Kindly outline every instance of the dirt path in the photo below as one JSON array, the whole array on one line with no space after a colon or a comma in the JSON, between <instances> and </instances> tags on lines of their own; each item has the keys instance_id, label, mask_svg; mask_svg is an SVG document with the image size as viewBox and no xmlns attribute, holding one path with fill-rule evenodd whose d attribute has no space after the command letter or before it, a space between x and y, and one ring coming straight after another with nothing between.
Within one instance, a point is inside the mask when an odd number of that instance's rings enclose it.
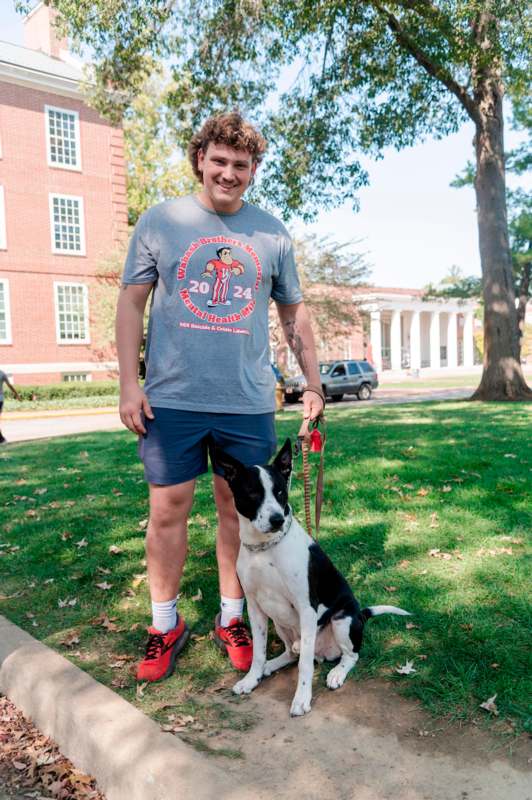
<instances>
[{"instance_id":1,"label":"dirt path","mask_svg":"<svg viewBox=\"0 0 532 800\"><path fill-rule=\"evenodd\" d=\"M250 800L366 800L532 800L531 751L526 740L521 740L510 758L501 743L473 726L465 728L435 722L414 702L400 698L385 681L349 682L334 694L324 687L315 693L312 713L302 718L290 719L288 711L296 680L294 669L288 669L268 680L249 697L241 708L257 715L260 719L251 731L225 733L210 740L210 746L235 748L243 753L245 759L217 759L240 785L248 787Z\"/></svg>"}]
</instances>

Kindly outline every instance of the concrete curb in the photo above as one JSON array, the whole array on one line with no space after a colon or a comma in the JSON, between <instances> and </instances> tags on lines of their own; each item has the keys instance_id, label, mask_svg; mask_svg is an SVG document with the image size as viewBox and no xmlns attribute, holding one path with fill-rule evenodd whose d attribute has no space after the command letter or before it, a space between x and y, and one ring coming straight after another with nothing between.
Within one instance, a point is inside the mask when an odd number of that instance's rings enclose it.
<instances>
[{"instance_id":1,"label":"concrete curb","mask_svg":"<svg viewBox=\"0 0 532 800\"><path fill-rule=\"evenodd\" d=\"M175 800L192 797L196 800L250 800L250 791L231 784L223 771L202 757L173 735L161 733L158 725L124 700L65 659L0 615L0 689L43 733L52 737L62 752L80 769L96 778L99 787L108 800Z\"/></svg>"}]
</instances>

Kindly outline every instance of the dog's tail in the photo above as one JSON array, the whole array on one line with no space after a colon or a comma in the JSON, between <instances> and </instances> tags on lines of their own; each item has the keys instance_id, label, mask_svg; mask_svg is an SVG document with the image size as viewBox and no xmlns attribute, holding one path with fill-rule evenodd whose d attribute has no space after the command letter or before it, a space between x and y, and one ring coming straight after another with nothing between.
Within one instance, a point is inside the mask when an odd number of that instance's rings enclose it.
<instances>
[{"instance_id":1,"label":"dog's tail","mask_svg":"<svg viewBox=\"0 0 532 800\"><path fill-rule=\"evenodd\" d=\"M377 605L364 608L361 612L362 615L366 621L370 618L376 616L388 613L398 615L407 616L411 615L410 612L404 610L398 607L387 605Z\"/></svg>"}]
</instances>

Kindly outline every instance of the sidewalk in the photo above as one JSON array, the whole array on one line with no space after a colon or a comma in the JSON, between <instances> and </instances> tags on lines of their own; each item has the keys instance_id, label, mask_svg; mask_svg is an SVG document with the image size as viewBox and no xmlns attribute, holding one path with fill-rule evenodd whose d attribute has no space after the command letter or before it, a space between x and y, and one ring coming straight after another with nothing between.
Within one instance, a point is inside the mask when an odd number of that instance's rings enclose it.
<instances>
[{"instance_id":1,"label":"sidewalk","mask_svg":"<svg viewBox=\"0 0 532 800\"><path fill-rule=\"evenodd\" d=\"M96 408L31 412L7 412L2 417L2 430L8 442L18 442L90 432L123 429L116 406L105 408ZM328 407L333 409L350 408L367 408L374 405L416 402L465 399L471 395L471 390L466 388L446 389L417 388L414 386L408 389L386 386L377 390L370 401L360 402L354 396L337 403L330 403ZM301 412L302 403L284 405L285 412Z\"/></svg>"}]
</instances>

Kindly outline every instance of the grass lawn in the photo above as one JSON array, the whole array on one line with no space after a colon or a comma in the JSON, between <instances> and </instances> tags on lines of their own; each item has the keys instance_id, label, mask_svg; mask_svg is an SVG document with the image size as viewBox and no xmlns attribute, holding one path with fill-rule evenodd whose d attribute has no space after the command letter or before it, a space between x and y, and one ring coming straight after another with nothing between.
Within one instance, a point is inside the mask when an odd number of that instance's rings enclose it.
<instances>
[{"instance_id":1,"label":"grass lawn","mask_svg":"<svg viewBox=\"0 0 532 800\"><path fill-rule=\"evenodd\" d=\"M527 534L531 529L530 405L451 403L330 409L321 544L348 579L362 605L390 603L412 611L413 618L381 617L368 623L361 659L349 680L362 681L369 676L387 677L399 691L416 696L432 714L482 723L508 735L530 728L530 582L527 567ZM10 445L0 451L0 500L2 508L2 533L0 537L0 612L160 720L169 706L202 719L204 727L214 715L219 725L251 726L243 705L235 704L235 717L226 721L214 690L230 671L209 637L218 602L217 573L214 551L215 520L208 476L199 479L190 524L190 551L179 605L194 633L172 679L146 689L143 697L137 697L131 667L143 650L149 605L143 543L147 512L147 495L133 437L125 431L53 439L44 442ZM301 465L297 460L291 499L296 513L303 521ZM298 420L292 415L278 418L279 441L297 432ZM499 717L479 708L480 704L495 694ZM403 676L395 670L411 660L417 672ZM316 668L322 686L327 666Z\"/></svg>"},{"instance_id":2,"label":"grass lawn","mask_svg":"<svg viewBox=\"0 0 532 800\"><path fill-rule=\"evenodd\" d=\"M17 401L11 396L6 396L4 410L7 412L37 412L45 410L53 410L109 407L118 408L119 399L119 395L108 395L97 395L85 397L81 397Z\"/></svg>"}]
</instances>

